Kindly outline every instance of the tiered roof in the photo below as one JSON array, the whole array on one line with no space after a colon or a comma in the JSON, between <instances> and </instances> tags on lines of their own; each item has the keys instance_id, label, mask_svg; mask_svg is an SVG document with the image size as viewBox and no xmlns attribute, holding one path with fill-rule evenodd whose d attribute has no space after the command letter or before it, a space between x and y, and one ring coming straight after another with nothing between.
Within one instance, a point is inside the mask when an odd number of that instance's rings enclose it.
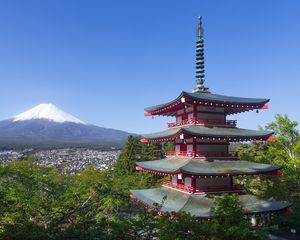
<instances>
[{"instance_id":1,"label":"tiered roof","mask_svg":"<svg viewBox=\"0 0 300 240\"><path fill-rule=\"evenodd\" d=\"M221 107L225 108L225 113L229 115L229 114L233 114L252 110L259 109L264 109L268 108L267 104L270 99L256 98L252 98L236 97L214 94L207 92L197 92L191 93L183 91L176 99L166 103L145 108L145 116L158 115L175 116L177 110L181 109L188 104L194 104L206 106Z\"/></svg>"},{"instance_id":2,"label":"tiered roof","mask_svg":"<svg viewBox=\"0 0 300 240\"><path fill-rule=\"evenodd\" d=\"M162 204L161 211L170 213L183 211L192 215L193 216L201 218L211 218L211 209L214 205L213 199L208 197L209 196L190 194L176 191L166 188L154 188L156 189L138 190L131 190L132 196L134 198L136 198L143 203L148 205L154 207L154 204ZM245 194L240 194L239 199L242 206L245 214L257 214L266 213L285 210L292 205L286 202L268 201L259 198L251 195Z\"/></svg>"},{"instance_id":3,"label":"tiered roof","mask_svg":"<svg viewBox=\"0 0 300 240\"><path fill-rule=\"evenodd\" d=\"M161 139L167 139L174 140L175 138L179 138L182 133L187 135L186 139L189 136L208 138L219 138L226 139L233 142L236 141L260 140L266 140L274 133L269 131L262 131L243 129L239 128L217 127L210 127L195 125L189 125L191 126L186 126L168 129L164 131L150 134L146 134L142 135L142 141L146 142L149 141L149 142L157 140L157 141L161 141Z\"/></svg>"},{"instance_id":4,"label":"tiered roof","mask_svg":"<svg viewBox=\"0 0 300 240\"><path fill-rule=\"evenodd\" d=\"M283 167L266 164L263 164L245 161L235 160L227 160L211 159L201 160L193 158L188 158L184 159L180 158L166 158L160 160L139 162L135 163L140 167L140 170L151 171L167 174L176 174L181 173L200 176L206 176L239 175L248 175L270 173L276 173Z\"/></svg>"}]
</instances>

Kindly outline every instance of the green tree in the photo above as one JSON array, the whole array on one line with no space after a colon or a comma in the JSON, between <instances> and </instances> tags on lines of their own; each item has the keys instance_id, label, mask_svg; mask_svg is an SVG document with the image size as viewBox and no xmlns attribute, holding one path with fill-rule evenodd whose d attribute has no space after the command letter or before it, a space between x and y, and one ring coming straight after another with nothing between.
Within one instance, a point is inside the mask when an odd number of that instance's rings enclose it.
<instances>
[{"instance_id":1,"label":"green tree","mask_svg":"<svg viewBox=\"0 0 300 240\"><path fill-rule=\"evenodd\" d=\"M104 229L100 230L100 226L104 226L107 222L110 218L109 225L118 226L113 222L128 205L128 196L124 196L122 192L116 191L112 187L112 177L110 171L101 172L89 166L79 174L73 175L62 175L56 169L37 165L34 158L30 158L22 161L16 161L0 167L0 239L61 239L66 236L75 238L79 238L94 239L86 236L96 236L95 228L97 231L105 233Z\"/></svg>"},{"instance_id":2,"label":"green tree","mask_svg":"<svg viewBox=\"0 0 300 240\"><path fill-rule=\"evenodd\" d=\"M141 149L141 154L140 161L144 161L155 160L162 159L164 156L164 151L163 151L161 143L143 143Z\"/></svg>"},{"instance_id":3,"label":"green tree","mask_svg":"<svg viewBox=\"0 0 300 240\"><path fill-rule=\"evenodd\" d=\"M198 240L210 239L209 238L208 224L202 223L194 217L187 213L183 212L177 213L172 213L172 215L167 215L159 218L158 222L159 230L159 239L163 240L174 239L181 240L185 239Z\"/></svg>"},{"instance_id":4,"label":"green tree","mask_svg":"<svg viewBox=\"0 0 300 240\"><path fill-rule=\"evenodd\" d=\"M292 203L293 211L292 215L287 217L281 215L275 222L279 225L281 229L287 228L285 229L295 228L300 232L300 173L299 169L300 163L300 142L299 133L297 129L298 123L289 119L286 115L275 115L275 121L274 121L267 125L266 129L274 131L275 135L274 141L265 143L258 142L250 144L243 144L238 146L239 154L242 160L245 160L282 166L283 177L262 175L255 177L240 178L240 181L247 186L248 190L256 195L266 198L271 198L282 201L287 201Z\"/></svg>"},{"instance_id":5,"label":"green tree","mask_svg":"<svg viewBox=\"0 0 300 240\"><path fill-rule=\"evenodd\" d=\"M289 119L287 115L281 116L283 115L276 114L275 117L275 121L267 125L266 129L269 129L274 131L276 138L276 146L280 149L284 150L287 154L290 159L296 163L294 164L298 163L297 160L299 160L300 148L299 136L299 132L296 128L298 124L296 121L293 121Z\"/></svg>"},{"instance_id":6,"label":"green tree","mask_svg":"<svg viewBox=\"0 0 300 240\"><path fill-rule=\"evenodd\" d=\"M0 196L1 200L0 211L0 237L4 238L23 239L37 239L42 238L47 239L47 230L52 227L55 217L55 210L54 212L50 210L54 206L56 197L60 196L63 191L65 183L58 175L56 170L52 168L44 168L34 164L34 158L30 158L19 162L13 162L5 166L0 167Z\"/></svg>"},{"instance_id":7,"label":"green tree","mask_svg":"<svg viewBox=\"0 0 300 240\"><path fill-rule=\"evenodd\" d=\"M134 173L136 165L135 164L139 157L140 153L140 143L138 138L131 136L129 136L127 141L114 167L114 169L115 173L121 176L122 175L128 175Z\"/></svg>"},{"instance_id":8,"label":"green tree","mask_svg":"<svg viewBox=\"0 0 300 240\"><path fill-rule=\"evenodd\" d=\"M162 154L161 145L157 144L149 143L145 143L141 144L138 138L130 136L123 149L114 167L113 174L113 188L118 191L123 193L125 195L129 196L130 193L129 190L133 189L150 188L148 187L158 186L159 181L160 183L161 176L150 173L140 171L136 171L136 162L140 160L144 161L147 160L161 158Z\"/></svg>"},{"instance_id":9,"label":"green tree","mask_svg":"<svg viewBox=\"0 0 300 240\"><path fill-rule=\"evenodd\" d=\"M211 234L211 239L216 240L229 240L233 239L237 240L250 239L254 239L251 231L250 230L250 226L249 222L244 219L244 215L243 210L239 202L238 195L236 194L224 194L221 196L215 197L214 202L215 202L215 206L212 211L213 218L210 224Z\"/></svg>"}]
</instances>

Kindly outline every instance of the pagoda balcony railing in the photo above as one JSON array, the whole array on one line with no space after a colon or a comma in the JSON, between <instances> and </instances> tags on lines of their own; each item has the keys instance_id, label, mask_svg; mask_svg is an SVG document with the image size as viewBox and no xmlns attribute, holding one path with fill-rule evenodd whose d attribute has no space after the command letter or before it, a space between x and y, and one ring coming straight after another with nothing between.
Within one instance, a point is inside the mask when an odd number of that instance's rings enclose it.
<instances>
[{"instance_id":1,"label":"pagoda balcony railing","mask_svg":"<svg viewBox=\"0 0 300 240\"><path fill-rule=\"evenodd\" d=\"M192 187L186 186L183 184L178 183L174 183L170 181L166 180L162 180L162 185L165 186L174 188L180 190L191 193L194 192L194 188Z\"/></svg>"},{"instance_id":2,"label":"pagoda balcony railing","mask_svg":"<svg viewBox=\"0 0 300 240\"><path fill-rule=\"evenodd\" d=\"M185 125L215 125L231 127L236 127L237 121L238 120L227 120L224 122L223 120L217 119L202 119L190 118L192 119L187 119L183 120L180 122L176 122L168 123L168 128L170 128Z\"/></svg>"},{"instance_id":3,"label":"pagoda balcony railing","mask_svg":"<svg viewBox=\"0 0 300 240\"><path fill-rule=\"evenodd\" d=\"M174 183L170 181L166 180L162 180L162 185L168 187L170 187L175 189L184 191L190 193L196 193L215 192L225 192L238 191L242 191L244 190L243 186L238 184L230 185L209 186L193 187L178 183Z\"/></svg>"},{"instance_id":4,"label":"pagoda balcony railing","mask_svg":"<svg viewBox=\"0 0 300 240\"><path fill-rule=\"evenodd\" d=\"M234 158L238 157L238 156L237 152L213 152L203 151L199 152L193 151L166 151L166 156L169 157L187 157L200 158L213 157L217 157Z\"/></svg>"}]
</instances>

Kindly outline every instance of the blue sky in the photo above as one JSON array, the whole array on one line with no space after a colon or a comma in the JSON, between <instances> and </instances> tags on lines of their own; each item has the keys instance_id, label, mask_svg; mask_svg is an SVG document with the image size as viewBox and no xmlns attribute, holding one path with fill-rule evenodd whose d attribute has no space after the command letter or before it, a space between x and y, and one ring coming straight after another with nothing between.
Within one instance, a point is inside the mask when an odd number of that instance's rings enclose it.
<instances>
[{"instance_id":1,"label":"blue sky","mask_svg":"<svg viewBox=\"0 0 300 240\"><path fill-rule=\"evenodd\" d=\"M287 114L293 120L300 121L300 80L300 1L252 0L203 1L197 0L182 1L170 0L105 1L48 0L19 0L3 0L0 4L0 119L6 119L38 104L50 102L81 119L92 124L139 133L166 129L166 122L174 120L157 117L153 119L143 116L143 108L172 100L183 90L191 91L195 84L195 48L197 16L202 15L205 34L205 56L206 84L213 93L236 96L271 98L270 109L259 113L247 113L231 116L230 119L238 119L240 127L256 129L258 125L264 125L273 120L275 113Z\"/></svg>"}]
</instances>

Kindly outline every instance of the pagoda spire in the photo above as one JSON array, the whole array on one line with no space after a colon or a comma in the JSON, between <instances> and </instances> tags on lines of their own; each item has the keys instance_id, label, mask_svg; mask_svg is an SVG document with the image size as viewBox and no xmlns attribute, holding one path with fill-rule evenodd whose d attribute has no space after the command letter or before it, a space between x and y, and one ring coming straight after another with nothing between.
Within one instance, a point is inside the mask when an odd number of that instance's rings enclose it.
<instances>
[{"instance_id":1,"label":"pagoda spire","mask_svg":"<svg viewBox=\"0 0 300 240\"><path fill-rule=\"evenodd\" d=\"M203 35L202 20L202 16L199 16L198 19L197 37L196 48L196 86L193 90L192 92L194 93L197 92L208 92L209 94L209 88L205 87L204 84L204 75L205 77L204 71L205 73L204 66L204 46Z\"/></svg>"}]
</instances>

